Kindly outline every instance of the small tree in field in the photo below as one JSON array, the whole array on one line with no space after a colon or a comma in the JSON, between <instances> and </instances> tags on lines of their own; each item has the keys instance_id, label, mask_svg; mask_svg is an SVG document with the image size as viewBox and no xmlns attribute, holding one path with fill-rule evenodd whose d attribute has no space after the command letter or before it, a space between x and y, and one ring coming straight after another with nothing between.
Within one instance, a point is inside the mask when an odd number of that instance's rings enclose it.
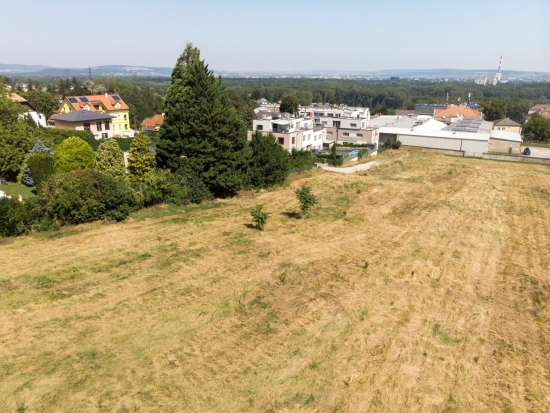
<instances>
[{"instance_id":1,"label":"small tree in field","mask_svg":"<svg viewBox=\"0 0 550 413\"><path fill-rule=\"evenodd\" d=\"M269 216L269 213L268 213L263 209L264 205L262 204L258 204L253 207L253 208L251 212L251 215L256 226L260 231L263 230Z\"/></svg>"},{"instance_id":2,"label":"small tree in field","mask_svg":"<svg viewBox=\"0 0 550 413\"><path fill-rule=\"evenodd\" d=\"M295 193L300 204L300 209L303 217L309 212L309 210L312 208L318 203L317 197L312 193L310 188L304 185L299 189L295 189Z\"/></svg>"}]
</instances>

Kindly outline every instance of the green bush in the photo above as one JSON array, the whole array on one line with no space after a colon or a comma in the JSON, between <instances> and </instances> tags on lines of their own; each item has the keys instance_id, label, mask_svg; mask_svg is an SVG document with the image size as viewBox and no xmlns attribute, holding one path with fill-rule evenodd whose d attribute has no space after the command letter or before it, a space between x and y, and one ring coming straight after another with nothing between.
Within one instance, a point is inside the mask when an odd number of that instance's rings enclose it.
<instances>
[{"instance_id":1,"label":"green bush","mask_svg":"<svg viewBox=\"0 0 550 413\"><path fill-rule=\"evenodd\" d=\"M115 138L111 138L102 141L97 150L94 162L94 169L97 171L110 176L113 178L118 179L126 178L126 169L124 163L124 156L122 151L119 147Z\"/></svg>"},{"instance_id":2,"label":"green bush","mask_svg":"<svg viewBox=\"0 0 550 413\"><path fill-rule=\"evenodd\" d=\"M358 159L360 160L364 158L369 156L369 150L367 149L361 149L363 150L359 150L358 155Z\"/></svg>"},{"instance_id":3,"label":"green bush","mask_svg":"<svg viewBox=\"0 0 550 413\"><path fill-rule=\"evenodd\" d=\"M250 144L252 151L252 155L248 172L248 176L251 186L258 188L265 188L270 187L276 184L280 184L284 182L288 173L289 156L287 151L281 145L277 143L275 137L270 133L266 135L257 130L252 137Z\"/></svg>"},{"instance_id":4,"label":"green bush","mask_svg":"<svg viewBox=\"0 0 550 413\"><path fill-rule=\"evenodd\" d=\"M54 155L54 161L55 169L60 173L64 173L79 170L83 170L92 169L94 164L95 153L89 144L77 137L70 137L62 142L56 149Z\"/></svg>"},{"instance_id":5,"label":"green bush","mask_svg":"<svg viewBox=\"0 0 550 413\"><path fill-rule=\"evenodd\" d=\"M23 170L20 176L20 182L28 187L32 187L36 185L31 173L30 168L27 161L24 165ZM53 151L45 145L38 139L35 143L33 147L28 153L27 158L33 155L38 154L45 154L53 156Z\"/></svg>"},{"instance_id":6,"label":"green bush","mask_svg":"<svg viewBox=\"0 0 550 413\"><path fill-rule=\"evenodd\" d=\"M25 204L17 200L4 197L0 198L0 237L7 237L20 235L29 231L32 226L33 218Z\"/></svg>"},{"instance_id":7,"label":"green bush","mask_svg":"<svg viewBox=\"0 0 550 413\"><path fill-rule=\"evenodd\" d=\"M318 203L317 197L312 193L310 188L304 185L300 189L296 189L295 192L297 198L300 204L300 209L303 217L309 212L309 210L312 208Z\"/></svg>"},{"instance_id":8,"label":"green bush","mask_svg":"<svg viewBox=\"0 0 550 413\"><path fill-rule=\"evenodd\" d=\"M289 156L289 162L288 164L289 170L299 169L313 166L315 162L315 157L311 151L301 150L297 150L293 148Z\"/></svg>"},{"instance_id":9,"label":"green bush","mask_svg":"<svg viewBox=\"0 0 550 413\"><path fill-rule=\"evenodd\" d=\"M269 212L268 214L264 209L263 210L264 206L263 204L257 204L259 205L255 205L251 211L251 215L254 222L259 231L263 230L269 216Z\"/></svg>"},{"instance_id":10,"label":"green bush","mask_svg":"<svg viewBox=\"0 0 550 413\"><path fill-rule=\"evenodd\" d=\"M33 155L32 155L27 159L27 163L29 167L33 180L37 188L49 177L55 174L54 162L52 157L48 154L42 153L38 153Z\"/></svg>"},{"instance_id":11,"label":"green bush","mask_svg":"<svg viewBox=\"0 0 550 413\"><path fill-rule=\"evenodd\" d=\"M46 215L61 224L77 224L101 219L105 216L105 211L100 188L97 180L91 171L73 171L73 172L55 175L43 182L40 196Z\"/></svg>"},{"instance_id":12,"label":"green bush","mask_svg":"<svg viewBox=\"0 0 550 413\"><path fill-rule=\"evenodd\" d=\"M97 140L90 131L55 128L36 128L36 133L35 131L36 138L40 139L46 146L55 150L63 141L71 137L77 137L87 142L94 151L97 150L101 141Z\"/></svg>"},{"instance_id":13,"label":"green bush","mask_svg":"<svg viewBox=\"0 0 550 413\"><path fill-rule=\"evenodd\" d=\"M108 175L95 171L94 170L93 175L97 181L101 195L101 202L103 205L103 209L105 212L105 217L118 221L124 220L135 207L136 205L131 188L124 179L116 179Z\"/></svg>"},{"instance_id":14,"label":"green bush","mask_svg":"<svg viewBox=\"0 0 550 413\"><path fill-rule=\"evenodd\" d=\"M205 183L198 177L195 175L189 174L186 175L187 189L187 198L189 202L195 204L199 204L204 201L213 200L214 196L209 190Z\"/></svg>"}]
</instances>

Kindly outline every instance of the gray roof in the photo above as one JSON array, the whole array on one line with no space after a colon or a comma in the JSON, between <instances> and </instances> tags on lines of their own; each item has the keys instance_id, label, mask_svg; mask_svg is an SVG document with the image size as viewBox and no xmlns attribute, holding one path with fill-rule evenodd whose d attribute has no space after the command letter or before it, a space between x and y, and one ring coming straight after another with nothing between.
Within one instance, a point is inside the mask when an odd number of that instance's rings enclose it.
<instances>
[{"instance_id":1,"label":"gray roof","mask_svg":"<svg viewBox=\"0 0 550 413\"><path fill-rule=\"evenodd\" d=\"M494 121L494 125L497 126L511 126L518 127L522 126L518 123L508 118L503 118L505 119L502 119Z\"/></svg>"},{"instance_id":2,"label":"gray roof","mask_svg":"<svg viewBox=\"0 0 550 413\"><path fill-rule=\"evenodd\" d=\"M51 120L56 121L81 122L107 120L115 117L105 113L94 112L87 110L82 110L80 111L76 111L64 114L57 115L51 118Z\"/></svg>"}]
</instances>

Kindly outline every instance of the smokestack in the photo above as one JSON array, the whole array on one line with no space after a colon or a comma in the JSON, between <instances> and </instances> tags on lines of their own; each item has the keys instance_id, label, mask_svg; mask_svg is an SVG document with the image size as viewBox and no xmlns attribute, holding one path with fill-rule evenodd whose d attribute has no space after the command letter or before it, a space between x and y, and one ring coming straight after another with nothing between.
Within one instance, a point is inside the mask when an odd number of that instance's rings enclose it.
<instances>
[{"instance_id":1,"label":"smokestack","mask_svg":"<svg viewBox=\"0 0 550 413\"><path fill-rule=\"evenodd\" d=\"M503 56L501 56L499 66L498 73L502 72L501 71L502 62Z\"/></svg>"}]
</instances>

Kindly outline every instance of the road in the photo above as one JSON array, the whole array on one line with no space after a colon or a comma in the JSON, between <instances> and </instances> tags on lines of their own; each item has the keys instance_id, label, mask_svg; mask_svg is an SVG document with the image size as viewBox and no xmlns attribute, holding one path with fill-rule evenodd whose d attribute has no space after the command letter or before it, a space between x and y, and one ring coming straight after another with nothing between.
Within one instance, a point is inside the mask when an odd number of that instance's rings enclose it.
<instances>
[{"instance_id":1,"label":"road","mask_svg":"<svg viewBox=\"0 0 550 413\"><path fill-rule=\"evenodd\" d=\"M543 158L550 159L550 148L530 147L529 147L531 151L531 157ZM524 149L523 147L522 150Z\"/></svg>"}]
</instances>

